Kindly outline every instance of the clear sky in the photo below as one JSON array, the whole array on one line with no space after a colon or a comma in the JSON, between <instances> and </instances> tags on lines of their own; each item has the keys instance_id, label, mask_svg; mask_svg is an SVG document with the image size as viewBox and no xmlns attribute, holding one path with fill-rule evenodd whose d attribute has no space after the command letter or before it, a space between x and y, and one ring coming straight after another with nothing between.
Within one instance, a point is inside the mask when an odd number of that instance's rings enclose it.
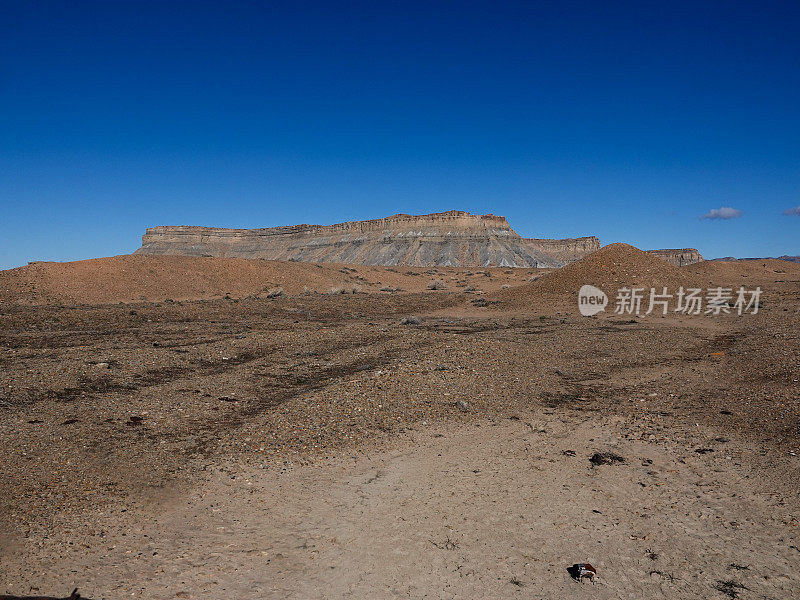
<instances>
[{"instance_id":1,"label":"clear sky","mask_svg":"<svg viewBox=\"0 0 800 600\"><path fill-rule=\"evenodd\" d=\"M0 0L0 269L35 260L69 260L128 253L138 248L145 227L163 224L250 227L333 222L456 209L505 215L517 232L526 237L599 236L603 244L621 240L645 248L697 246L706 257L800 254L800 214L783 214L800 205L800 2L647 2L466 2L201 2Z\"/></svg>"}]
</instances>

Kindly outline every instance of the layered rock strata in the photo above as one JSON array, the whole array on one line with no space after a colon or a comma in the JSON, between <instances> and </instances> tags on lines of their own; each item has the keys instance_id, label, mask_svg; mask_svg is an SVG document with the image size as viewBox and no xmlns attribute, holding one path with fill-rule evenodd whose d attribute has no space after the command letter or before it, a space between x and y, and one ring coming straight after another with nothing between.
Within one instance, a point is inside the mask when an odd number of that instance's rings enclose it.
<instances>
[{"instance_id":1,"label":"layered rock strata","mask_svg":"<svg viewBox=\"0 0 800 600\"><path fill-rule=\"evenodd\" d=\"M560 267L600 248L600 240L594 236L560 240L523 238L514 231L504 217L493 215L474 215L460 210L416 216L400 214L386 218L329 225L301 225L256 229L230 229L192 226L160 226L147 229L137 254L258 258L289 261L328 262L371 265L445 266L474 267L492 266L523 267Z\"/></svg>"}]
</instances>

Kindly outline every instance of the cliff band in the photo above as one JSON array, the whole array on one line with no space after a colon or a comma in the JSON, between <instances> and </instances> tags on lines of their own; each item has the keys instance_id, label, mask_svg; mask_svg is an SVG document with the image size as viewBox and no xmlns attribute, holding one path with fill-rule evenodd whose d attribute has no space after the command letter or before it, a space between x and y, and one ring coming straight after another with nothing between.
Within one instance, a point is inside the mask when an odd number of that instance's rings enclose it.
<instances>
[{"instance_id":1,"label":"cliff band","mask_svg":"<svg viewBox=\"0 0 800 600\"><path fill-rule=\"evenodd\" d=\"M142 246L134 254L204 256L312 262L329 262L370 265L447 266L470 267L494 266L507 267L560 267L599 249L601 241L595 236L560 240L523 238L514 231L504 217L492 215L474 215L460 210L416 216L401 214L381 219L349 222L332 225L301 225L256 229L232 229L189 226L161 226L148 228L142 240Z\"/></svg>"}]
</instances>

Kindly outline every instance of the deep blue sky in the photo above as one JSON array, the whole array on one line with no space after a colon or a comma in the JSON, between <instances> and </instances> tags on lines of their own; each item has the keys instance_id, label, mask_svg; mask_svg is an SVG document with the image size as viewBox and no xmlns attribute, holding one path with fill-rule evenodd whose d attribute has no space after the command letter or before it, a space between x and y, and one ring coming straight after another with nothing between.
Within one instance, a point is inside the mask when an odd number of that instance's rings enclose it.
<instances>
[{"instance_id":1,"label":"deep blue sky","mask_svg":"<svg viewBox=\"0 0 800 600\"><path fill-rule=\"evenodd\" d=\"M147 226L169 224L256 227L308 222L323 223L457 209L506 215L517 232L528 237L600 236L602 242L625 241L643 248L695 246L708 256L800 254L800 216L781 214L800 203L800 2L374 2L49 2L0 0L0 269L33 260L68 260L132 252ZM727 220L698 218L721 206L743 211L740 217Z\"/></svg>"}]
</instances>

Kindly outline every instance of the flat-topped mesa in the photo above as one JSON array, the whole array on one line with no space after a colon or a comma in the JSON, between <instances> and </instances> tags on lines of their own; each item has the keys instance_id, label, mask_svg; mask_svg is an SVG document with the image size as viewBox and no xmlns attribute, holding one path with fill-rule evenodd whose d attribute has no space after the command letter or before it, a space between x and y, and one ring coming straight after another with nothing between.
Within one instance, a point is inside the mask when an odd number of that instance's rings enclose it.
<instances>
[{"instance_id":1,"label":"flat-topped mesa","mask_svg":"<svg viewBox=\"0 0 800 600\"><path fill-rule=\"evenodd\" d=\"M524 239L529 245L558 260L565 264L572 262L600 249L601 245L599 238L593 236L567 239Z\"/></svg>"},{"instance_id":2,"label":"flat-topped mesa","mask_svg":"<svg viewBox=\"0 0 800 600\"><path fill-rule=\"evenodd\" d=\"M490 214L484 215L474 215L460 210L424 215L415 215L399 214L379 219L346 222L328 225L301 224L268 228L246 229L236 229L194 226L160 226L148 228L142 242L146 243L149 235L179 232L188 235L232 235L264 236L302 234L313 234L322 236L358 232L366 233L379 231L386 235L420 231L440 230L447 229L453 235L468 235L472 233L484 234L488 232L498 235L517 235L511 228L505 217Z\"/></svg>"},{"instance_id":3,"label":"flat-topped mesa","mask_svg":"<svg viewBox=\"0 0 800 600\"><path fill-rule=\"evenodd\" d=\"M686 248L682 249L665 249L649 250L648 252L675 266L684 266L704 261L704 259L697 249L691 248Z\"/></svg>"},{"instance_id":4,"label":"flat-topped mesa","mask_svg":"<svg viewBox=\"0 0 800 600\"><path fill-rule=\"evenodd\" d=\"M493 215L474 215L460 210L424 215L400 214L380 219L348 222L331 225L300 225L253 229L235 229L187 226L160 226L147 229L142 245L135 254L205 256L379 265L440 266L458 266L559 267L599 248L601 243L594 237L563 240L542 240L521 238L510 226L505 217Z\"/></svg>"}]
</instances>

